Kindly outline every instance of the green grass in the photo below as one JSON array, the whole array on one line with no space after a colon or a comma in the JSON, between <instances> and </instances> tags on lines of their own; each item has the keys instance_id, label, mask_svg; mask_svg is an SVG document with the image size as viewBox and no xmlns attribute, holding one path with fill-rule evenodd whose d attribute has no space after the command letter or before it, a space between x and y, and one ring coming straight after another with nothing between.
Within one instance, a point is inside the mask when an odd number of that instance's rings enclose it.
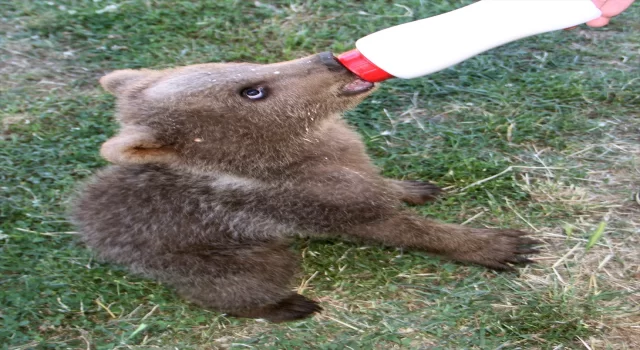
<instances>
[{"instance_id":1,"label":"green grass","mask_svg":"<svg viewBox=\"0 0 640 350\"><path fill-rule=\"evenodd\" d=\"M112 348L401 349L441 348L488 349L620 348L640 346L638 297L631 292L637 290L639 209L631 199L640 182L637 135L640 125L640 40L637 5L605 28L551 33L510 44L433 75L409 81L390 81L346 117L362 133L371 155L387 177L432 180L451 192L441 201L415 209L441 220L478 226L515 227L535 231L547 244L538 264L524 269L521 274L497 274L478 267L456 265L421 253L352 245L344 242L298 240L296 246L303 256L303 270L298 283L309 280L303 293L319 300L326 311L314 319L280 325L230 318L189 305L164 286L129 275L118 267L96 262L85 248L78 244L65 214L66 202L75 185L105 163L96 151L113 131L113 98L98 88L97 77L118 68L157 68L213 61L276 62L328 50L338 53L352 48L355 39L381 28L449 11L471 1L403 1L412 12L389 1L262 1L270 6L257 6L251 1L36 1L0 0L3 16L0 20L0 120L0 345L2 349ZM586 252L587 242L602 221L608 220L600 239ZM521 167L461 192L465 187L504 171L510 166ZM115 12L97 12L112 4L119 4Z\"/></svg>"}]
</instances>

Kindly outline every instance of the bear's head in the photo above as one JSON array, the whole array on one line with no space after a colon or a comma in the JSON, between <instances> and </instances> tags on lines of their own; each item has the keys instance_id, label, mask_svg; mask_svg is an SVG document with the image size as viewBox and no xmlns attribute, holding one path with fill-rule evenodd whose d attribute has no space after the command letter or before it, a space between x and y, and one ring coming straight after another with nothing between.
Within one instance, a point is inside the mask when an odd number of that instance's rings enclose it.
<instances>
[{"instance_id":1,"label":"bear's head","mask_svg":"<svg viewBox=\"0 0 640 350\"><path fill-rule=\"evenodd\" d=\"M338 63L331 53L322 53L300 59L276 64L219 63L201 64L163 70L122 70L113 72L100 79L102 86L117 97L117 119L121 125L120 132L101 147L101 155L114 164L162 163L194 168L241 172L283 166L295 160L297 151L312 145L327 126L335 122L342 112L355 106L374 89L374 84L361 80Z\"/></svg>"}]
</instances>

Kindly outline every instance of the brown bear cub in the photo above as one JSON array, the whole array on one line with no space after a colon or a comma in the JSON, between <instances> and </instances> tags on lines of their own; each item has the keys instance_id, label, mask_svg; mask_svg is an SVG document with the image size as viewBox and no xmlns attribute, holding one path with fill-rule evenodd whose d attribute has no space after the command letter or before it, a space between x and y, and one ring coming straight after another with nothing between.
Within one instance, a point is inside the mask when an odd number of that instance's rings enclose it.
<instances>
[{"instance_id":1,"label":"brown bear cub","mask_svg":"<svg viewBox=\"0 0 640 350\"><path fill-rule=\"evenodd\" d=\"M500 270L511 269L511 265L530 262L524 255L536 252L533 241L517 230L481 229L436 222L417 215L402 203L421 204L437 195L440 189L429 183L383 179L366 154L362 140L341 118L341 113L362 101L374 88L374 84L359 79L339 64L329 52L292 61L266 65L237 63L225 64L203 64L164 70L120 70L101 78L102 86L117 97L117 119L121 125L120 132L102 145L101 155L112 163L86 184L75 201L72 215L87 245L104 261L125 265L133 271L170 285L187 299L202 306L240 317L263 318L273 322L301 319L321 310L317 303L292 291L291 284L297 268L296 255L288 249L289 238L297 234L343 237L395 247L415 249Z\"/></svg>"}]
</instances>

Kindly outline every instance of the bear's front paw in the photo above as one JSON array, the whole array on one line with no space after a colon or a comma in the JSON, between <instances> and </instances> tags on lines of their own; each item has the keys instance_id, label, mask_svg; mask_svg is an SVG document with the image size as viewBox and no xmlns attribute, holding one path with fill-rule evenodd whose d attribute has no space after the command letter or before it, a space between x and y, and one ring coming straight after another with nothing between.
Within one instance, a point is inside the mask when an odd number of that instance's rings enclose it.
<instances>
[{"instance_id":1,"label":"bear's front paw","mask_svg":"<svg viewBox=\"0 0 640 350\"><path fill-rule=\"evenodd\" d=\"M506 271L514 271L512 264L519 265L533 263L527 256L531 254L535 254L540 251L534 247L542 242L525 236L529 233L516 230L492 230L488 230L473 230L473 236L470 235L469 249L462 252L458 252L449 255L454 259L459 261L478 264L495 270Z\"/></svg>"},{"instance_id":2,"label":"bear's front paw","mask_svg":"<svg viewBox=\"0 0 640 350\"><path fill-rule=\"evenodd\" d=\"M442 189L435 185L429 182L407 180L403 181L396 181L394 182L402 188L403 192L401 200L409 204L416 205L421 205L434 200L442 193Z\"/></svg>"}]
</instances>

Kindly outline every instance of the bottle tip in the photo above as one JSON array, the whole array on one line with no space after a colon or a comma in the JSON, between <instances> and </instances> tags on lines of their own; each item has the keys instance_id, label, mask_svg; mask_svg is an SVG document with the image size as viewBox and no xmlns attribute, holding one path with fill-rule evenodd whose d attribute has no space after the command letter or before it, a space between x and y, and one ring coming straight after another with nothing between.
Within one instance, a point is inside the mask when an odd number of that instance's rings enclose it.
<instances>
[{"instance_id":1,"label":"bottle tip","mask_svg":"<svg viewBox=\"0 0 640 350\"><path fill-rule=\"evenodd\" d=\"M395 77L377 66L365 57L361 52L356 49L354 49L341 54L336 59L345 66L349 70L364 80L371 82L378 82Z\"/></svg>"}]
</instances>

